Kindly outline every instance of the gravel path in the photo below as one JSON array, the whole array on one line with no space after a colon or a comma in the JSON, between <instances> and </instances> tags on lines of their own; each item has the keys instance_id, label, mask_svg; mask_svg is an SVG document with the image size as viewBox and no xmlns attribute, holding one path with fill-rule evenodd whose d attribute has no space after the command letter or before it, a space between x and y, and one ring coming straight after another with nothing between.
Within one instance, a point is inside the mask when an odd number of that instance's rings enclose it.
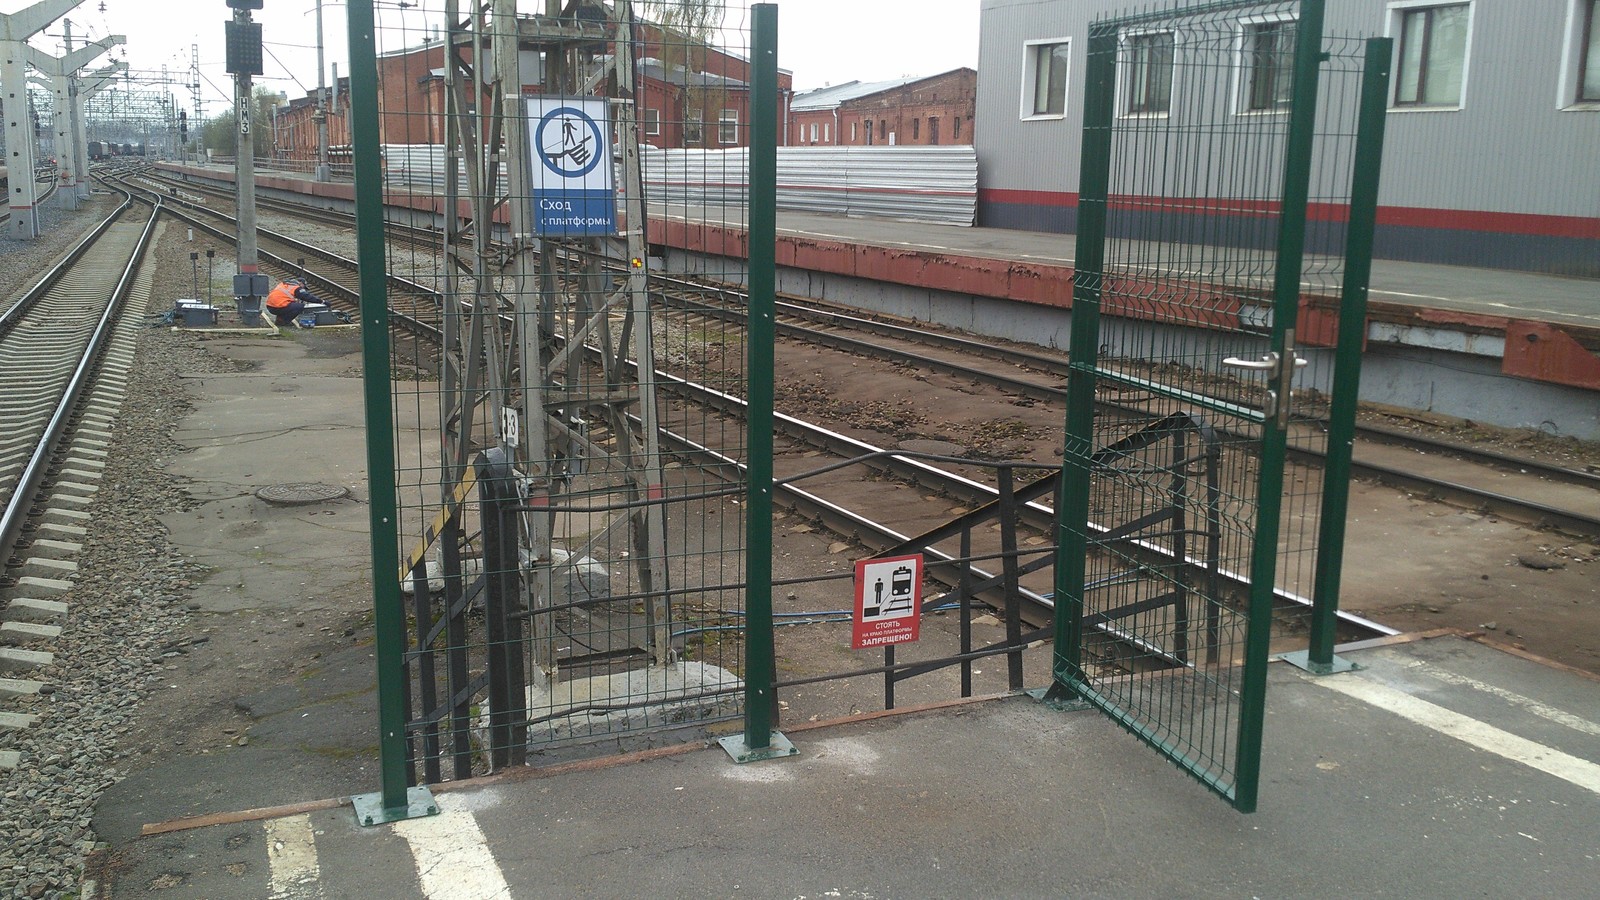
<instances>
[{"instance_id":1,"label":"gravel path","mask_svg":"<svg viewBox=\"0 0 1600 900\"><path fill-rule=\"evenodd\" d=\"M178 383L166 377L140 377L140 373L231 370L231 366L197 349L187 337L154 328L142 335L128 395L119 416L101 489L96 498L74 588L57 598L70 604L62 636L48 648L56 655L54 664L29 675L47 685L30 709L40 720L7 742L24 756L21 768L0 775L0 898L76 897L84 854L98 846L90 822L98 796L121 777L120 765L129 752L119 747L119 737L134 725L136 708L158 690L164 660L184 650L170 644L185 620L184 596L197 572L171 552L156 513L184 506L187 499L173 479L162 474L163 462L177 451L170 437L187 404ZM38 242L0 241L0 265L26 274L29 283L114 205L110 198L97 198L95 207L72 214Z\"/></svg>"}]
</instances>

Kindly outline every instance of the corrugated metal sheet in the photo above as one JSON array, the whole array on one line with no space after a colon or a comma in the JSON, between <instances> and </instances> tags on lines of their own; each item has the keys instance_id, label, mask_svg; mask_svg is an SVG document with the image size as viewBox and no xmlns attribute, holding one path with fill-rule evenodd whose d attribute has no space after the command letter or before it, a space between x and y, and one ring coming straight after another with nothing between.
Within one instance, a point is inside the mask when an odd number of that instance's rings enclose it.
<instances>
[{"instance_id":1,"label":"corrugated metal sheet","mask_svg":"<svg viewBox=\"0 0 1600 900\"><path fill-rule=\"evenodd\" d=\"M778 209L852 216L868 216L929 223L970 226L974 222L977 191L977 156L971 146L913 147L786 147L778 150ZM646 191L652 201L707 207L744 206L748 191L748 151L662 150L647 147L644 157Z\"/></svg>"},{"instance_id":2,"label":"corrugated metal sheet","mask_svg":"<svg viewBox=\"0 0 1600 900\"><path fill-rule=\"evenodd\" d=\"M778 148L778 209L966 226L974 224L977 193L977 157L971 146L909 147L798 147ZM650 201L712 209L745 206L748 190L748 158L746 150L662 150L646 147L643 156L646 192ZM446 161L441 145L390 145L383 146L385 180L388 185L428 191L443 190ZM497 193L504 196L508 189L502 175ZM615 184L624 184L619 170ZM466 169L457 163L464 180Z\"/></svg>"},{"instance_id":3,"label":"corrugated metal sheet","mask_svg":"<svg viewBox=\"0 0 1600 900\"><path fill-rule=\"evenodd\" d=\"M444 146L436 144L384 144L382 150L384 165L384 180L387 185L442 193L444 188L445 162ZM503 172L497 183L497 196L503 196L509 191ZM465 163L458 161L457 167L462 180L463 190L467 190Z\"/></svg>"}]
</instances>

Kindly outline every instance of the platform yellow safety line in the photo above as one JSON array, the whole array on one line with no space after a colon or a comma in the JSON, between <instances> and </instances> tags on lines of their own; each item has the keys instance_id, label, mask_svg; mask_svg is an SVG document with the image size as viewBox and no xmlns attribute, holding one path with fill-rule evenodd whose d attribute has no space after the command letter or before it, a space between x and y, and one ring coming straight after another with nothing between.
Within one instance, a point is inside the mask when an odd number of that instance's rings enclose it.
<instances>
[{"instance_id":1,"label":"platform yellow safety line","mask_svg":"<svg viewBox=\"0 0 1600 900\"><path fill-rule=\"evenodd\" d=\"M476 468L469 468L452 493L450 501L440 510L419 541L403 562L399 574L399 578L403 583L419 563L442 532L447 523L457 514L462 503L476 482Z\"/></svg>"}]
</instances>

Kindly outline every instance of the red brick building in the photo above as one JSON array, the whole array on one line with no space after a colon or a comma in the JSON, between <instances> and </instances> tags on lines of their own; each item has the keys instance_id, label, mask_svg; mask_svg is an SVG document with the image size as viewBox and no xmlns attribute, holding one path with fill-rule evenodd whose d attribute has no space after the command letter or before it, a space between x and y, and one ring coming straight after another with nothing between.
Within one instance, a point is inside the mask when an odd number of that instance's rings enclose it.
<instances>
[{"instance_id":1,"label":"red brick building","mask_svg":"<svg viewBox=\"0 0 1600 900\"><path fill-rule=\"evenodd\" d=\"M642 140L656 147L730 148L749 146L750 97L748 60L712 47L691 44L649 27L641 28L639 114ZM444 44L435 40L429 45L384 55L378 59L380 133L383 144L443 144L445 137ZM279 110L276 155L280 160L316 160L315 93L294 100ZM342 115L329 117L330 147L349 147L349 130ZM792 75L779 71L780 123L786 121L788 100L792 95ZM339 109L348 109L348 78L341 78ZM538 94L537 86L524 86L524 94Z\"/></svg>"},{"instance_id":2,"label":"red brick building","mask_svg":"<svg viewBox=\"0 0 1600 900\"><path fill-rule=\"evenodd\" d=\"M788 143L795 145L865 146L870 145L971 145L976 104L976 70L961 68L937 75L869 83L856 82L802 93L794 96Z\"/></svg>"}]
</instances>

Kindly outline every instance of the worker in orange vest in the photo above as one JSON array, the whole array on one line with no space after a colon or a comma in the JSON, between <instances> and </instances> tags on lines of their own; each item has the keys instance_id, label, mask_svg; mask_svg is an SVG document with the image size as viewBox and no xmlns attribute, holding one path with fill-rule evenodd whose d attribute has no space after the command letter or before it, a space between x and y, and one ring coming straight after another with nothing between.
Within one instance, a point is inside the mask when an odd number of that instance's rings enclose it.
<instances>
[{"instance_id":1,"label":"worker in orange vest","mask_svg":"<svg viewBox=\"0 0 1600 900\"><path fill-rule=\"evenodd\" d=\"M307 304L320 304L324 302L308 290L301 279L291 278L278 284L270 293L266 301L267 311L275 316L276 324L280 326L293 325L296 318L305 308Z\"/></svg>"}]
</instances>

